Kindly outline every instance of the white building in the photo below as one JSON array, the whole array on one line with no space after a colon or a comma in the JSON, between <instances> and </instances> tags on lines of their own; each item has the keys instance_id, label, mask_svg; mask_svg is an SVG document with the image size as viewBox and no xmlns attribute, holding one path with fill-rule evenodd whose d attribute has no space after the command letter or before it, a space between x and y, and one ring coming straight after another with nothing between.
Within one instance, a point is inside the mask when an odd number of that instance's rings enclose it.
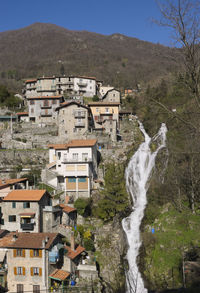
<instances>
[{"instance_id":1,"label":"white building","mask_svg":"<svg viewBox=\"0 0 200 293\"><path fill-rule=\"evenodd\" d=\"M93 186L93 180L97 178L97 142L95 138L90 140L73 140L66 144L54 145L49 145L49 165L52 172L55 172L55 178L48 183L58 188L60 188L75 199L79 197L89 197L91 190Z\"/></svg>"}]
</instances>

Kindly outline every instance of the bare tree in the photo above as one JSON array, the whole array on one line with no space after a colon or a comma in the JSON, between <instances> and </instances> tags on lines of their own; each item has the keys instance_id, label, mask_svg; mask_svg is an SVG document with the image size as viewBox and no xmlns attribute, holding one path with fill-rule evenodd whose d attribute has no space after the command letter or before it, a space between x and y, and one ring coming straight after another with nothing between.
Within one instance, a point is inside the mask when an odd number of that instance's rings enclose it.
<instances>
[{"instance_id":1,"label":"bare tree","mask_svg":"<svg viewBox=\"0 0 200 293\"><path fill-rule=\"evenodd\" d=\"M175 41L179 44L180 48L180 53L184 67L185 75L185 80L196 100L198 107L200 108L199 84L200 80L200 0L155 0L159 8L161 13L161 17L160 21L156 21L159 25L171 28L173 33L173 37Z\"/></svg>"}]
</instances>

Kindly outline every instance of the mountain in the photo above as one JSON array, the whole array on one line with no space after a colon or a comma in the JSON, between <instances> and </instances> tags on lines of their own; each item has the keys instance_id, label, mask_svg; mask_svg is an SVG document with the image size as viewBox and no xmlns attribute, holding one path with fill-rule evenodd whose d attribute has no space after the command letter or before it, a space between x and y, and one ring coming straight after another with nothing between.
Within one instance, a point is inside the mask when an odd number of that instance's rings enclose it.
<instances>
[{"instance_id":1,"label":"mountain","mask_svg":"<svg viewBox=\"0 0 200 293\"><path fill-rule=\"evenodd\" d=\"M133 86L137 83L151 81L167 74L175 69L176 65L174 59L177 49L163 46L159 44L155 44L119 34L114 34L107 36L91 32L83 31L72 31L53 24L45 23L36 23L18 30L0 32L0 82L4 79L20 79L45 75L50 75L59 74L64 71L65 75L78 74L94 76L106 83L114 84L116 86Z\"/></svg>"}]
</instances>

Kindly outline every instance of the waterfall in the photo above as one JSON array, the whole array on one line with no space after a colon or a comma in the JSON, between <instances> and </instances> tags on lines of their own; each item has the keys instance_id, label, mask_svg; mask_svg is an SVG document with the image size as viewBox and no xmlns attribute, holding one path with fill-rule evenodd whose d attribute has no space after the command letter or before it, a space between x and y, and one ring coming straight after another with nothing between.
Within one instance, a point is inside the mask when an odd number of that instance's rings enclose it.
<instances>
[{"instance_id":1,"label":"waterfall","mask_svg":"<svg viewBox=\"0 0 200 293\"><path fill-rule=\"evenodd\" d=\"M129 268L126 274L126 279L127 293L147 293L147 289L145 289L142 278L137 265L137 258L139 250L141 244L140 235L140 227L144 214L145 207L147 202L146 195L149 186L148 185L152 170L155 164L155 159L157 154L161 148L165 147L167 129L165 124L163 123L160 128L158 134L151 139L146 132L142 124L139 122L140 129L144 136L144 142L140 145L138 149L132 157L125 172L126 184L127 191L129 192L132 197L133 205L133 211L130 216L122 220L122 225L127 237L128 245L129 246L126 257L128 261ZM150 147L150 143L155 140L158 148L153 152L151 152Z\"/></svg>"}]
</instances>

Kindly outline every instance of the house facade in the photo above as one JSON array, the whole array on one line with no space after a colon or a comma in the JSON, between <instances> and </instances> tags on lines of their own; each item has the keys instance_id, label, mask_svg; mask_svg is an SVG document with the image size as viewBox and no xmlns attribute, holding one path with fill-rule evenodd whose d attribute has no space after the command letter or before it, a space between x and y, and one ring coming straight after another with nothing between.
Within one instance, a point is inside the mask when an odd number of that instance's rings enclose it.
<instances>
[{"instance_id":1,"label":"house facade","mask_svg":"<svg viewBox=\"0 0 200 293\"><path fill-rule=\"evenodd\" d=\"M1 228L11 231L28 232L43 232L43 209L47 206L51 206L51 200L49 194L44 190L13 190L6 196L4 198L1 204L1 211L2 215L1 222Z\"/></svg>"},{"instance_id":2,"label":"house facade","mask_svg":"<svg viewBox=\"0 0 200 293\"><path fill-rule=\"evenodd\" d=\"M97 94L96 93L97 82L95 77L77 76L62 76L44 77L44 76L39 78L26 80L24 92L25 92L25 98L28 99L33 97L42 96L51 96L67 94L69 95L74 94L82 96L92 97Z\"/></svg>"},{"instance_id":3,"label":"house facade","mask_svg":"<svg viewBox=\"0 0 200 293\"><path fill-rule=\"evenodd\" d=\"M56 108L60 106L60 105L64 100L63 96L59 95L57 96L41 96L29 97L28 100L29 120L38 123L42 123L42 122L46 123L54 121L56 124L57 120L57 115Z\"/></svg>"},{"instance_id":4,"label":"house facade","mask_svg":"<svg viewBox=\"0 0 200 293\"><path fill-rule=\"evenodd\" d=\"M86 133L89 129L89 116L91 119L90 110L87 106L86 106L79 103L75 101L70 101L72 102L66 102L62 104L56 110L58 113L58 134L60 138L60 141L66 141L66 139L70 140L75 138L79 138L85 135Z\"/></svg>"},{"instance_id":5,"label":"house facade","mask_svg":"<svg viewBox=\"0 0 200 293\"><path fill-rule=\"evenodd\" d=\"M96 139L88 140L72 140L67 144L53 145L49 145L49 163L54 164L52 171L54 170L55 174L57 174L53 180L51 181L51 185L55 184L57 188L59 186L63 190L69 195L76 199L79 197L89 197L93 185L93 181L97 176L97 143Z\"/></svg>"},{"instance_id":6,"label":"house facade","mask_svg":"<svg viewBox=\"0 0 200 293\"><path fill-rule=\"evenodd\" d=\"M62 266L62 259L60 249L63 247L62 242L61 235L54 233L20 233L12 232L14 233L9 233L0 239L0 254L4 255L5 263L5 273L4 278L6 278L6 285L9 292L30 292L39 293L44 290L48 290L50 287L50 276L54 270Z\"/></svg>"},{"instance_id":7,"label":"house facade","mask_svg":"<svg viewBox=\"0 0 200 293\"><path fill-rule=\"evenodd\" d=\"M108 90L104 96L102 98L103 102L109 102L120 103L120 97L121 95L119 90L113 88L109 90Z\"/></svg>"}]
</instances>

